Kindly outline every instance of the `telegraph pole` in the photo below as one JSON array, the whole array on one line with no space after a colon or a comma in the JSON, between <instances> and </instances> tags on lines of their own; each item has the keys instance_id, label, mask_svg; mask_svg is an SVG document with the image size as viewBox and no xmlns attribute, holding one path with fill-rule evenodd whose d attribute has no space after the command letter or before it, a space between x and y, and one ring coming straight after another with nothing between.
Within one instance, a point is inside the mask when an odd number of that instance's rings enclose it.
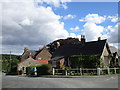
<instances>
[{"instance_id":1,"label":"telegraph pole","mask_svg":"<svg viewBox=\"0 0 120 90\"><path fill-rule=\"evenodd\" d=\"M11 70L11 50L10 52L10 72Z\"/></svg>"}]
</instances>

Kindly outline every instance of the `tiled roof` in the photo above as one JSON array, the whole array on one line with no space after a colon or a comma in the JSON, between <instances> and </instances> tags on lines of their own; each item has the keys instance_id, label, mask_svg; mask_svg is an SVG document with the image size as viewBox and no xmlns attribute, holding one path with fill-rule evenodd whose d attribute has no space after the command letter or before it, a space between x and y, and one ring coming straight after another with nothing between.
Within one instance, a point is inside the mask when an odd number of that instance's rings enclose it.
<instances>
[{"instance_id":1,"label":"tiled roof","mask_svg":"<svg viewBox=\"0 0 120 90\"><path fill-rule=\"evenodd\" d=\"M22 56L25 56L30 54L30 52L32 56L34 59L34 57L38 51L33 50L29 50L25 52L24 52Z\"/></svg>"},{"instance_id":2,"label":"tiled roof","mask_svg":"<svg viewBox=\"0 0 120 90\"><path fill-rule=\"evenodd\" d=\"M64 58L64 56L59 56L61 57L56 57L51 59L50 61L58 61Z\"/></svg>"},{"instance_id":3,"label":"tiled roof","mask_svg":"<svg viewBox=\"0 0 120 90\"><path fill-rule=\"evenodd\" d=\"M100 54L101 55L103 51L104 45L105 47L106 40L107 39L103 40L89 42L85 42L84 44L70 44L64 45L57 49L56 50L53 54L53 57L63 56L68 57L66 56L77 55L91 55Z\"/></svg>"},{"instance_id":4,"label":"tiled roof","mask_svg":"<svg viewBox=\"0 0 120 90\"><path fill-rule=\"evenodd\" d=\"M48 64L48 60L35 60L35 61L40 63L41 65L44 64Z\"/></svg>"}]
</instances>

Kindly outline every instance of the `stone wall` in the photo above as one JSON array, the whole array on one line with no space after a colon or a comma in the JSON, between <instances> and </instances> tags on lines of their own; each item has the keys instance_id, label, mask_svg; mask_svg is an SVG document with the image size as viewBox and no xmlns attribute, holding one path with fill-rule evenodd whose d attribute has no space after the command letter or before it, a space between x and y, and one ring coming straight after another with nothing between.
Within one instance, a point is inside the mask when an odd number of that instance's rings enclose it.
<instances>
[{"instance_id":1,"label":"stone wall","mask_svg":"<svg viewBox=\"0 0 120 90\"><path fill-rule=\"evenodd\" d=\"M23 71L21 72L26 73L26 67L31 66L35 66L40 65L40 63L35 61L34 59L30 57L31 58L26 59L26 60L19 63L18 64L18 71Z\"/></svg>"}]
</instances>

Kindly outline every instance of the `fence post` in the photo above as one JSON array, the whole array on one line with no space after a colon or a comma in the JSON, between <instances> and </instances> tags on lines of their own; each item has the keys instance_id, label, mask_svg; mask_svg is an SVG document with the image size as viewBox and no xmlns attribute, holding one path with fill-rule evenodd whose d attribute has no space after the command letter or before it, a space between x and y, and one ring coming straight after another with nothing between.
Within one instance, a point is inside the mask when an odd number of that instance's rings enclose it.
<instances>
[{"instance_id":1,"label":"fence post","mask_svg":"<svg viewBox=\"0 0 120 90\"><path fill-rule=\"evenodd\" d=\"M53 75L55 75L55 69L53 67L52 73L53 71Z\"/></svg>"},{"instance_id":2,"label":"fence post","mask_svg":"<svg viewBox=\"0 0 120 90\"><path fill-rule=\"evenodd\" d=\"M116 68L114 68L114 72L116 75Z\"/></svg>"},{"instance_id":3,"label":"fence post","mask_svg":"<svg viewBox=\"0 0 120 90\"><path fill-rule=\"evenodd\" d=\"M97 68L97 75L100 75L100 68Z\"/></svg>"},{"instance_id":4,"label":"fence post","mask_svg":"<svg viewBox=\"0 0 120 90\"><path fill-rule=\"evenodd\" d=\"M108 68L107 67L108 75L110 75L110 69Z\"/></svg>"},{"instance_id":5,"label":"fence post","mask_svg":"<svg viewBox=\"0 0 120 90\"><path fill-rule=\"evenodd\" d=\"M80 73L82 77L82 68L80 68Z\"/></svg>"},{"instance_id":6,"label":"fence post","mask_svg":"<svg viewBox=\"0 0 120 90\"><path fill-rule=\"evenodd\" d=\"M67 77L67 70L65 70L66 75Z\"/></svg>"}]
</instances>

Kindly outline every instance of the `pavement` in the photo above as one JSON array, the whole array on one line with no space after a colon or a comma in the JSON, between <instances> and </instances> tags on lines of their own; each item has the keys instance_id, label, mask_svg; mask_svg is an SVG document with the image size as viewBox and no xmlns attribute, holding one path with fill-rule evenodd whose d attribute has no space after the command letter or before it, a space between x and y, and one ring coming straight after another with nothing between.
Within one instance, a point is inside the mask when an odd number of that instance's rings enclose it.
<instances>
[{"instance_id":1,"label":"pavement","mask_svg":"<svg viewBox=\"0 0 120 90\"><path fill-rule=\"evenodd\" d=\"M9 75L7 76L3 74L2 77L2 88L118 88L118 75L102 76L75 76L69 77L63 76L57 77L59 76L53 76L56 78L54 78L50 76L33 77L17 76L11 76Z\"/></svg>"},{"instance_id":2,"label":"pavement","mask_svg":"<svg viewBox=\"0 0 120 90\"><path fill-rule=\"evenodd\" d=\"M67 75L69 76L63 75L43 75L39 77L50 78L106 78L110 77L108 78L113 77L118 77L120 75L117 74L115 75L98 75L100 76L96 75L91 76L93 75L89 76L91 75L84 75L80 76L78 75L79 76L75 75L77 76L73 76ZM21 76L19 77L28 77L25 75ZM35 77L37 76L32 76Z\"/></svg>"}]
</instances>

